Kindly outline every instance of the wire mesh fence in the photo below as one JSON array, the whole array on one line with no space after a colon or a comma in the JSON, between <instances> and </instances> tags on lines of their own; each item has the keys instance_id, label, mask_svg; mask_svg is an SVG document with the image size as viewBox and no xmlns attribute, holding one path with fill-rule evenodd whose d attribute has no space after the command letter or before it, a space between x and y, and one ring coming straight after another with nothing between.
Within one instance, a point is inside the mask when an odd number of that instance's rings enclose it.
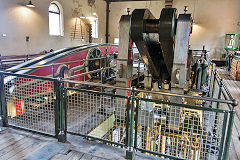
<instances>
[{"instance_id":1,"label":"wire mesh fence","mask_svg":"<svg viewBox=\"0 0 240 160\"><path fill-rule=\"evenodd\" d=\"M174 103L167 102L163 103L159 102L158 103L150 100L145 99L141 99L137 105L138 111L137 121L134 122L138 124L135 126L135 146L136 148L146 152L153 153L153 155L158 155L163 158L170 157L176 157L184 159L202 159L211 160L218 159L219 155L222 153L221 148L223 144L223 140L225 132L224 124L223 123L227 115L223 110L221 111L212 110L211 108L206 108L195 106L194 108L187 105L174 105ZM171 110L171 107L174 107L174 110ZM179 117L177 119L174 117ZM179 125L172 125L177 124Z\"/></svg>"},{"instance_id":2,"label":"wire mesh fence","mask_svg":"<svg viewBox=\"0 0 240 160\"><path fill-rule=\"evenodd\" d=\"M107 85L99 86L102 91L95 91L93 86L90 91L86 85L78 85L79 89L73 88L69 88L69 85L65 85L66 80L51 78L42 78L34 76L18 75L14 74L4 73L4 83L1 77L1 90L4 90L4 94L1 93L1 100L5 98L6 104L7 116L9 125L29 130L56 136L62 135L66 136L66 133L73 134L102 141L112 145L126 146L129 149L134 148L138 151L163 158L175 159L206 160L224 159L229 146L230 141L228 137L231 136L231 125L233 122L231 114L234 114L232 101L225 101L230 99L225 88L220 86L220 81L212 81L211 94L214 99L207 100L192 98L193 95L185 97L181 95L176 96L166 93L162 94L158 93L151 93L144 91L128 89L129 96L123 96L102 92ZM1 101L1 110L4 107ZM216 99L222 99L223 101L216 101Z\"/></svg>"},{"instance_id":3,"label":"wire mesh fence","mask_svg":"<svg viewBox=\"0 0 240 160\"><path fill-rule=\"evenodd\" d=\"M39 132L48 134L53 135L55 134L55 111L54 98L53 85L53 81L50 81L33 78L20 77L5 75L4 78L5 97L7 109L8 123L9 125L26 129Z\"/></svg>"},{"instance_id":4,"label":"wire mesh fence","mask_svg":"<svg viewBox=\"0 0 240 160\"><path fill-rule=\"evenodd\" d=\"M122 145L125 145L127 137L126 138L127 130L126 126L127 124L127 117L126 119L127 113L127 99L123 97L119 97L107 95L103 95L98 93L82 91L80 90L74 90L68 89L67 95L67 108L68 106L67 115L67 131L70 133L77 134L88 137L93 137L99 139L105 140L111 142Z\"/></svg>"}]
</instances>

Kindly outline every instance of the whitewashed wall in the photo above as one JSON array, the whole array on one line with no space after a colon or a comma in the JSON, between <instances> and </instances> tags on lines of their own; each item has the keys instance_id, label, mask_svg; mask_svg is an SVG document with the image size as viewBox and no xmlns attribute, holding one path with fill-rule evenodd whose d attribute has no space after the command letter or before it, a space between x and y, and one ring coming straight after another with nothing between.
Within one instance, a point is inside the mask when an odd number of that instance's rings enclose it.
<instances>
[{"instance_id":1,"label":"whitewashed wall","mask_svg":"<svg viewBox=\"0 0 240 160\"><path fill-rule=\"evenodd\" d=\"M225 34L230 33L240 33L240 0L174 0L173 7L178 9L178 13L183 13L184 6L189 6L189 13L193 13L195 24L193 30L193 34L191 35L190 44L192 49L201 49L204 44L206 49L210 51L210 56L215 59L220 59L221 55L225 52L224 48L225 40ZM164 0L159 2L119 2L111 3L110 10L111 8L110 19L110 26L111 24L110 33L110 42L113 42L114 37L118 37L118 26L117 22L122 14L126 14L126 8L131 8L131 11L137 8L149 8L155 17L159 18L161 10L164 6Z\"/></svg>"},{"instance_id":2,"label":"whitewashed wall","mask_svg":"<svg viewBox=\"0 0 240 160\"><path fill-rule=\"evenodd\" d=\"M0 54L5 55L26 54L37 53L44 50L57 49L77 45L88 42L87 37L85 42L77 41L72 41L70 35L73 29L75 20L73 16L73 10L81 8L84 15L88 17L91 13L91 9L88 5L87 0L58 0L62 5L64 12L64 37L53 37L48 35L48 7L51 1L52 0L32 0L36 7L36 8L31 9L24 6L29 0L0 0ZM224 37L226 33L240 33L240 0L174 0L173 7L177 8L179 13L183 13L183 9L185 5L189 6L189 13L193 13L195 23L193 33L191 37L190 44L192 49L201 49L204 44L209 51L210 49L211 58L220 59L222 53L224 53ZM164 0L162 1L154 2L115 2L110 4L110 15L109 42L114 43L114 38L118 37L118 23L122 14L126 14L126 8L130 8L132 12L136 8L149 8L155 17L159 18L161 10L164 6ZM92 8L92 12L96 12L99 18L99 38L92 41L95 42L105 42L106 4L104 0L96 0L95 4ZM26 35L31 37L28 46L25 40ZM2 34L7 34L7 36L3 38ZM85 34L87 36L86 31Z\"/></svg>"},{"instance_id":3,"label":"whitewashed wall","mask_svg":"<svg viewBox=\"0 0 240 160\"><path fill-rule=\"evenodd\" d=\"M90 16L92 12L97 12L98 16L102 18L99 19L100 28L99 33L99 39L95 39L92 41L96 42L105 41L105 8L106 6L104 0L97 0L95 4L92 8L88 6L87 0L56 0L61 4L63 8L64 20L64 36L49 36L48 15L48 7L52 0L32 0L32 1L36 7L34 8L29 8L25 6L28 2L28 0L0 0L0 21L1 19L0 28L0 55L18 55L27 54L38 53L44 50L54 49L54 50L66 47L78 45L88 42L88 34L85 26L83 24L83 28L85 32L85 41L77 41L71 39L71 34L73 31L75 20L73 13L74 9L82 9L83 16ZM26 36L30 37L29 43L26 42ZM3 34L6 34L7 36L3 38Z\"/></svg>"}]
</instances>

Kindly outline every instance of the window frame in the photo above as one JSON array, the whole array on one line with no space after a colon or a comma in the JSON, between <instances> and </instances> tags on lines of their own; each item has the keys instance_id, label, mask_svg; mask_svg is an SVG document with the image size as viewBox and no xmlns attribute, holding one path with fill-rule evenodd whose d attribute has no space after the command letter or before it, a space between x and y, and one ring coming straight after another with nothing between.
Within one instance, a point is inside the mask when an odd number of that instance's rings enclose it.
<instances>
[{"instance_id":1,"label":"window frame","mask_svg":"<svg viewBox=\"0 0 240 160\"><path fill-rule=\"evenodd\" d=\"M64 30L63 15L63 11L62 7L60 3L56 1L52 1L54 2L51 2L48 8L49 25L49 35L52 36L60 36L58 37L64 36ZM52 34L51 31L50 27L51 29L50 22L50 14L54 14L58 15L59 18L58 23L59 21L58 27L59 25L59 33L57 34ZM50 9L51 5L54 5L56 8L57 6L58 12L51 11Z\"/></svg>"},{"instance_id":2,"label":"window frame","mask_svg":"<svg viewBox=\"0 0 240 160\"><path fill-rule=\"evenodd\" d=\"M90 18L90 23L92 27L92 38L96 38L95 39L99 38L99 27L98 29L99 26L98 17L95 13L94 18L96 19L91 20ZM93 36L93 30L95 30L94 33L95 31L95 36ZM95 24L95 27L93 28L92 22L93 23Z\"/></svg>"}]
</instances>

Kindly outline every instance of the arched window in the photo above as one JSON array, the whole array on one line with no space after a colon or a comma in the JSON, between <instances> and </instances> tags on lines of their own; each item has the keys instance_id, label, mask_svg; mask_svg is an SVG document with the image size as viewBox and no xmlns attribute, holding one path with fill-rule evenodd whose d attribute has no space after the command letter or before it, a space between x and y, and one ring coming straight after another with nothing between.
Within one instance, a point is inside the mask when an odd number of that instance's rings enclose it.
<instances>
[{"instance_id":1,"label":"arched window","mask_svg":"<svg viewBox=\"0 0 240 160\"><path fill-rule=\"evenodd\" d=\"M54 1L50 4L49 9L49 34L53 36L63 36L63 19L62 8L60 4L61 3L59 3L55 1Z\"/></svg>"}]
</instances>

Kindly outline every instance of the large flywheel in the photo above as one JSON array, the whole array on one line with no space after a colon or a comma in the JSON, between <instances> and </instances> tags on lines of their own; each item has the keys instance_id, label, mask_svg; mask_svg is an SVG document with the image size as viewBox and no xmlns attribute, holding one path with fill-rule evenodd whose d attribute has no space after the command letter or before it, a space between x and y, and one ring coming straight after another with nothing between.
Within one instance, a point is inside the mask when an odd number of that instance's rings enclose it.
<instances>
[{"instance_id":1,"label":"large flywheel","mask_svg":"<svg viewBox=\"0 0 240 160\"><path fill-rule=\"evenodd\" d=\"M106 67L110 67L114 59L110 57L104 57L103 58L102 53L98 48L94 48L90 50L89 51L87 57L87 67L86 72L98 70L98 69ZM111 68L105 70L93 73L88 74L88 77L91 79L102 78L104 82L105 81L112 77L115 77L115 71ZM102 75L101 73L102 71Z\"/></svg>"},{"instance_id":2,"label":"large flywheel","mask_svg":"<svg viewBox=\"0 0 240 160\"><path fill-rule=\"evenodd\" d=\"M87 56L87 71L93 71L99 69L100 69L102 64L100 63L102 62L100 58L102 57L102 53L98 48L94 48L90 50L89 51L89 52ZM90 79L91 78L99 78L101 73L102 72L94 72L96 73L92 73L88 75Z\"/></svg>"}]
</instances>

